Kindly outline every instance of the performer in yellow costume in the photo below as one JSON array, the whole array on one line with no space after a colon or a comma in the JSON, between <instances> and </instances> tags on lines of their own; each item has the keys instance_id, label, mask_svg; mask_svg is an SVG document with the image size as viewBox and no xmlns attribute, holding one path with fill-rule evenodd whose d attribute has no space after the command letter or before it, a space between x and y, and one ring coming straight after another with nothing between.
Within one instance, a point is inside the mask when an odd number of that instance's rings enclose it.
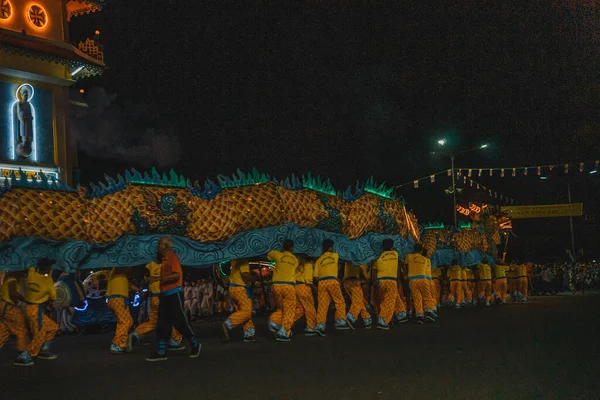
<instances>
[{"instance_id":1,"label":"performer in yellow costume","mask_svg":"<svg viewBox=\"0 0 600 400\"><path fill-rule=\"evenodd\" d=\"M19 354L14 364L20 366L28 366L32 365L35 358L51 360L58 357L49 351L49 347L59 328L55 321L45 314L45 307L51 307L51 302L56 300L56 291L53 280L50 275L54 261L44 258L38 262L38 268L30 268L27 277L27 287L25 299L26 304L25 309L26 318L32 337L31 341L24 351Z\"/></svg>"},{"instance_id":2,"label":"performer in yellow costume","mask_svg":"<svg viewBox=\"0 0 600 400\"><path fill-rule=\"evenodd\" d=\"M368 272L368 266L365 267L356 265L346 261L344 269L344 279L343 284L344 288L351 300L351 304L348 312L346 315L347 320L354 325L358 317L362 318L365 328L370 329L372 324L371 314L366 310L366 301L363 293L363 289L361 283L361 279L368 279L368 276L364 275L366 270Z\"/></svg>"},{"instance_id":3,"label":"performer in yellow costume","mask_svg":"<svg viewBox=\"0 0 600 400\"><path fill-rule=\"evenodd\" d=\"M461 279L462 279L462 269L458 264L458 260L452 260L452 266L447 269L447 276L450 282L450 285L448 299L454 303L456 308L461 308L461 304L464 300L464 292Z\"/></svg>"},{"instance_id":4,"label":"performer in yellow costume","mask_svg":"<svg viewBox=\"0 0 600 400\"><path fill-rule=\"evenodd\" d=\"M255 342L255 327L252 318L252 310L253 306L252 301L252 281L250 271L249 263L247 259L231 260L231 269L229 277L230 282L229 287L229 294L233 300L236 311L231 314L222 324L222 328L225 340L230 340L229 331L242 324L244 333L243 342Z\"/></svg>"},{"instance_id":5,"label":"performer in yellow costume","mask_svg":"<svg viewBox=\"0 0 600 400\"><path fill-rule=\"evenodd\" d=\"M29 337L28 329L25 321L25 317L17 305L19 301L24 301L24 297L19 292L19 279L24 276L24 272L7 272L0 290L0 350L8 338L12 333L16 338L16 348L19 353L23 352L26 348Z\"/></svg>"},{"instance_id":6,"label":"performer in yellow costume","mask_svg":"<svg viewBox=\"0 0 600 400\"><path fill-rule=\"evenodd\" d=\"M325 336L325 331L327 315L331 301L335 302L335 328L338 330L344 330L351 329L352 325L346 320L346 305L338 280L338 268L339 258L338 254L333 251L333 240L323 240L323 253L317 260L315 264L314 276L318 278L318 296L317 319L317 333L322 336Z\"/></svg>"},{"instance_id":7,"label":"performer in yellow costume","mask_svg":"<svg viewBox=\"0 0 600 400\"><path fill-rule=\"evenodd\" d=\"M492 278L491 267L487 263L488 259L484 258L481 264L478 265L479 281L479 293L478 293L480 301L485 301L485 305L489 307L492 297Z\"/></svg>"},{"instance_id":8,"label":"performer in yellow costume","mask_svg":"<svg viewBox=\"0 0 600 400\"><path fill-rule=\"evenodd\" d=\"M294 319L294 324L305 315L306 322L306 326L304 331L306 336L317 336L316 325L316 311L312 289L313 275L313 263L304 257L300 257L298 266L295 277L296 309ZM282 322L280 313L274 313L270 319L274 326L281 326Z\"/></svg>"},{"instance_id":9,"label":"performer in yellow costume","mask_svg":"<svg viewBox=\"0 0 600 400\"><path fill-rule=\"evenodd\" d=\"M317 334L316 330L317 316L312 289L314 268L312 262L301 256L296 276L296 284L295 288L297 299L295 322L303 316L305 316L306 322L305 335L310 336L316 336Z\"/></svg>"},{"instance_id":10,"label":"performer in yellow costume","mask_svg":"<svg viewBox=\"0 0 600 400\"><path fill-rule=\"evenodd\" d=\"M497 263L494 267L495 279L496 277L495 284L495 288L496 304L505 304L505 299L507 292L507 287L506 266Z\"/></svg>"},{"instance_id":11,"label":"performer in yellow costume","mask_svg":"<svg viewBox=\"0 0 600 400\"><path fill-rule=\"evenodd\" d=\"M515 266L516 278L516 297L519 302L524 303L527 301L528 295L528 285L529 283L527 273L527 266L524 264L520 264Z\"/></svg>"},{"instance_id":12,"label":"performer in yellow costume","mask_svg":"<svg viewBox=\"0 0 600 400\"><path fill-rule=\"evenodd\" d=\"M517 284L516 271L516 267L513 263L510 265L511 266L506 268L507 284L507 288L510 293L511 298L512 302L516 301Z\"/></svg>"},{"instance_id":13,"label":"performer in yellow costume","mask_svg":"<svg viewBox=\"0 0 600 400\"><path fill-rule=\"evenodd\" d=\"M156 280L150 284L150 312L149 319L136 327L134 331L130 336L128 345L132 345L138 342L140 337L145 334L155 330L158 318L158 314L160 289L160 282ZM175 351L185 349L181 342L182 340L182 336L174 327L172 331L172 336L168 344L168 350ZM151 262L146 265L146 269L148 270L148 278L151 280L160 278L161 268L161 264L156 262Z\"/></svg>"},{"instance_id":14,"label":"performer in yellow costume","mask_svg":"<svg viewBox=\"0 0 600 400\"><path fill-rule=\"evenodd\" d=\"M135 291L138 289L131 285L130 286L127 274L130 272L130 268L113 268L110 272L106 294L108 302L108 307L117 319L117 323L115 333L109 351L113 354L121 354L131 351L131 343L129 331L133 324L133 322L129 308L129 302L128 300L130 288Z\"/></svg>"},{"instance_id":15,"label":"performer in yellow costume","mask_svg":"<svg viewBox=\"0 0 600 400\"><path fill-rule=\"evenodd\" d=\"M431 274L432 276L432 280L433 286L432 284L433 291L432 295L435 303L434 311L437 311L441 304L442 286L441 280L443 275L443 267L439 267L432 270Z\"/></svg>"},{"instance_id":16,"label":"performer in yellow costume","mask_svg":"<svg viewBox=\"0 0 600 400\"><path fill-rule=\"evenodd\" d=\"M299 262L295 255L292 254L293 250L293 240L285 239L283 245L284 252L273 250L267 254L268 260L275 261L272 290L275 297L276 311L272 313L269 319L269 329L274 332L277 341L289 341L291 336L291 330L294 320L296 305L295 278L296 272ZM275 321L281 321L281 324L276 323Z\"/></svg>"},{"instance_id":17,"label":"performer in yellow costume","mask_svg":"<svg viewBox=\"0 0 600 400\"><path fill-rule=\"evenodd\" d=\"M435 306L431 291L431 287L430 283L431 279L430 272L431 265L429 259L421 254L424 248L419 244L415 244L413 253L409 254L405 257L404 263L407 267L408 273L409 286L416 318L418 323L423 323L424 318L430 321L435 321L436 314L432 311Z\"/></svg>"},{"instance_id":18,"label":"performer in yellow costume","mask_svg":"<svg viewBox=\"0 0 600 400\"><path fill-rule=\"evenodd\" d=\"M472 269L468 267L463 268L465 279L466 279L464 283L465 287L465 303L470 305L476 303L476 290L475 277L474 273Z\"/></svg>"},{"instance_id":19,"label":"performer in yellow costume","mask_svg":"<svg viewBox=\"0 0 600 400\"><path fill-rule=\"evenodd\" d=\"M383 249L382 253L375 263L373 267L377 272L377 280L379 287L381 301L380 310L377 326L378 329L389 330L389 325L393 316L398 323L402 323L407 322L406 310L406 306L399 294L398 289L398 274L399 264L398 253L393 248L393 240L389 239L385 239L382 245Z\"/></svg>"}]
</instances>

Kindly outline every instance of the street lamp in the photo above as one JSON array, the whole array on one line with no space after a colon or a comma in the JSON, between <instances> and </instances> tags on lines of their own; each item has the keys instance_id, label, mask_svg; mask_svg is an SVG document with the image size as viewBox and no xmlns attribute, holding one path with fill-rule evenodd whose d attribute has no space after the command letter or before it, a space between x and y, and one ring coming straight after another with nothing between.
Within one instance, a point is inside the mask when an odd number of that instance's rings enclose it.
<instances>
[{"instance_id":1,"label":"street lamp","mask_svg":"<svg viewBox=\"0 0 600 400\"><path fill-rule=\"evenodd\" d=\"M455 157L460 154L468 152L475 151L489 147L489 144L486 143L481 145L478 147L459 151L455 153L450 151L445 154L450 155L451 163L452 185L453 204L454 222L454 226L457 227L457 221L456 198L456 186L455 163ZM446 139L441 139L436 142L441 146L443 146L447 143Z\"/></svg>"}]
</instances>

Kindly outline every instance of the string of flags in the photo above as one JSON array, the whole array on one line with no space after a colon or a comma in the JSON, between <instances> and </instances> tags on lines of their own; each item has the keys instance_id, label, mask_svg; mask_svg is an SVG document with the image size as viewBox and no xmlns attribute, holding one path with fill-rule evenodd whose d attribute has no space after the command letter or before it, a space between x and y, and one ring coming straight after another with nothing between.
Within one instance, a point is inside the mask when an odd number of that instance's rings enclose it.
<instances>
[{"instance_id":1,"label":"string of flags","mask_svg":"<svg viewBox=\"0 0 600 400\"><path fill-rule=\"evenodd\" d=\"M570 163L564 163L562 164L554 164L527 166L509 167L475 168L455 168L456 176L459 182L462 176L462 183L478 189L487 190L490 197L497 198L511 204L518 202L514 198L508 197L489 188L473 180L472 177L480 177L489 174L490 178L499 174L501 178L505 178L508 172L512 177L516 177L520 171L525 176L529 175L530 170L535 171L537 176L541 176L546 171L551 172L556 168L563 168L565 174L569 174L570 170ZM452 177L452 169L441 171L395 186L396 189L406 186L411 185L417 190L421 182L427 180L431 183L436 183L436 177L446 173L448 177ZM600 160L593 161L593 168L590 168L590 173L596 173L600 167ZM586 162L579 162L579 174L586 171Z\"/></svg>"},{"instance_id":2,"label":"string of flags","mask_svg":"<svg viewBox=\"0 0 600 400\"><path fill-rule=\"evenodd\" d=\"M531 166L507 167L483 168L455 168L455 170L460 172L461 174L466 172L467 176L470 177L476 173L479 178L486 172L489 172L489 176L494 176L495 173L499 172L501 177L505 177L507 172L510 171L512 177L517 177L517 171L522 171L524 176L528 176L529 170L536 170L538 176L541 176L545 168L546 169L551 172L556 168L564 167L564 173L568 174L570 171L570 163L564 163L562 164L555 164ZM600 160L595 160L593 163L593 168L590 169L590 172L598 171L600 164ZM586 162L579 162L578 164L580 174L586 171ZM448 170L448 176L451 176L451 170Z\"/></svg>"}]
</instances>

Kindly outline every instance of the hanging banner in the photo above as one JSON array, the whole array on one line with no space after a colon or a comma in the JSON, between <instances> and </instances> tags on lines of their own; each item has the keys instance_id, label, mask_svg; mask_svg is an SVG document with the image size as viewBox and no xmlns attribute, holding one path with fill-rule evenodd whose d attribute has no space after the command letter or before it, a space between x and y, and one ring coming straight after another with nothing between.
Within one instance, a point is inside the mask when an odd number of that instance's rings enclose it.
<instances>
[{"instance_id":1,"label":"hanging banner","mask_svg":"<svg viewBox=\"0 0 600 400\"><path fill-rule=\"evenodd\" d=\"M583 212L583 203L573 203L569 204L540 205L522 206L501 206L501 212L506 213L509 218L514 219L539 218L564 217L573 216L582 216Z\"/></svg>"}]
</instances>

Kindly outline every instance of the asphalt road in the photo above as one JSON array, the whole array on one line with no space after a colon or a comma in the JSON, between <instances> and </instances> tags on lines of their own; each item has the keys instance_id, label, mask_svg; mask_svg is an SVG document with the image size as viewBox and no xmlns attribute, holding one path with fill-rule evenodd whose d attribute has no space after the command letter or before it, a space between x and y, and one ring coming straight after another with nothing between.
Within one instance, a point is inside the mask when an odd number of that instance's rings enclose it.
<instances>
[{"instance_id":1,"label":"asphalt road","mask_svg":"<svg viewBox=\"0 0 600 400\"><path fill-rule=\"evenodd\" d=\"M479 399L600 399L600 295L536 297L529 304L455 310L443 308L439 322L422 326L411 323L395 327L389 332L375 330L337 333L329 329L327 337L305 337L298 334L288 343L275 342L267 331L264 317L257 320L260 339L257 343L220 343L218 322L202 322L194 324L203 344L201 358L189 359L186 353L174 353L163 363L148 363L143 359L154 347L150 345L136 347L132 354L112 355L107 353L111 335L103 334L56 338L53 349L61 356L55 361L38 360L34 367L20 368L11 365L15 353L10 343L0 351L0 399L82 399L91 400L203 398L208 399Z\"/></svg>"}]
</instances>

